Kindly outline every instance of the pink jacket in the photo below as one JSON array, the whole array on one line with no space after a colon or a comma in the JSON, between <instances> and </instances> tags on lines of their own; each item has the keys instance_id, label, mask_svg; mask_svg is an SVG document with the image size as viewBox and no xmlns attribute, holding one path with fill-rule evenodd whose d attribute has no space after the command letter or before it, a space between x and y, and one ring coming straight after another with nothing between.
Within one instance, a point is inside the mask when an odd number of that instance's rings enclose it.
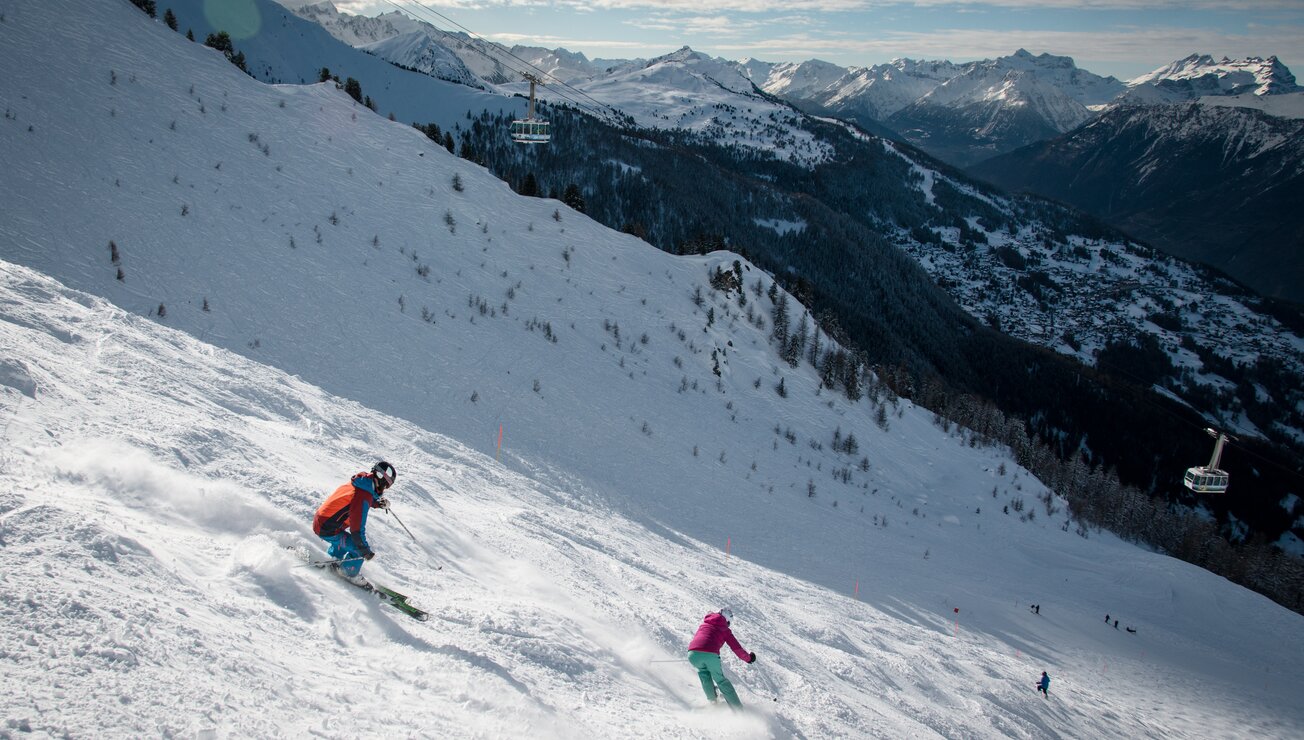
<instances>
[{"instance_id":1,"label":"pink jacket","mask_svg":"<svg viewBox=\"0 0 1304 740\"><path fill-rule=\"evenodd\" d=\"M720 613L712 613L707 615L689 645L687 650L714 653L719 653L722 645L727 643L739 659L745 662L749 660L750 656L748 652L744 650L729 628L727 620Z\"/></svg>"}]
</instances>

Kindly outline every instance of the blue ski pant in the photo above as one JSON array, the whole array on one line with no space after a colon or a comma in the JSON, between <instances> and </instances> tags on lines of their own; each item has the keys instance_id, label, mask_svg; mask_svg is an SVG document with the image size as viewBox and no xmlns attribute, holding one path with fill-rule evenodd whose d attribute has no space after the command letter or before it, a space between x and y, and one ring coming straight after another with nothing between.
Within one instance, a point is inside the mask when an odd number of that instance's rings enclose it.
<instances>
[{"instance_id":1,"label":"blue ski pant","mask_svg":"<svg viewBox=\"0 0 1304 740\"><path fill-rule=\"evenodd\" d=\"M724 675L719 654L699 651L689 651L689 661L697 670L700 681L708 700L715 702L717 698L717 687L727 703L732 707L742 707L738 697L730 681Z\"/></svg>"},{"instance_id":2,"label":"blue ski pant","mask_svg":"<svg viewBox=\"0 0 1304 740\"><path fill-rule=\"evenodd\" d=\"M359 551L355 549L347 532L343 532L335 535L320 537L329 545L327 553L331 559L341 561L338 566L339 571L350 578L355 577L359 574L364 561Z\"/></svg>"}]
</instances>

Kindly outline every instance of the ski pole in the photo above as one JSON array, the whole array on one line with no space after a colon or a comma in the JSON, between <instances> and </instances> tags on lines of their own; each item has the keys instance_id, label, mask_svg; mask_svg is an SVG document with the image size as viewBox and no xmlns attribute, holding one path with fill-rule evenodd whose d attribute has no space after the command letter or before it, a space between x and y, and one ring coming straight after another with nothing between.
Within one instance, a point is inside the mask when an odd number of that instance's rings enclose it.
<instances>
[{"instance_id":1,"label":"ski pole","mask_svg":"<svg viewBox=\"0 0 1304 740\"><path fill-rule=\"evenodd\" d=\"M399 517L394 513L391 506L386 506L385 511L395 518L395 519L414 542L429 556L430 554L428 550L424 547L403 523ZM442 570L442 565L437 565L433 568L437 571Z\"/></svg>"},{"instance_id":2,"label":"ski pole","mask_svg":"<svg viewBox=\"0 0 1304 740\"><path fill-rule=\"evenodd\" d=\"M648 661L651 663L674 663L685 662L681 659L674 659L672 660L654 660Z\"/></svg>"},{"instance_id":3,"label":"ski pole","mask_svg":"<svg viewBox=\"0 0 1304 740\"><path fill-rule=\"evenodd\" d=\"M414 542L420 544L415 537L402 522L393 511L391 507L387 506L385 509L387 513L394 517L395 519Z\"/></svg>"},{"instance_id":4,"label":"ski pole","mask_svg":"<svg viewBox=\"0 0 1304 740\"><path fill-rule=\"evenodd\" d=\"M773 702L778 702L777 692L775 692L773 683L769 678L766 672L763 670L757 672L757 676L762 683L766 684L767 690Z\"/></svg>"}]
</instances>

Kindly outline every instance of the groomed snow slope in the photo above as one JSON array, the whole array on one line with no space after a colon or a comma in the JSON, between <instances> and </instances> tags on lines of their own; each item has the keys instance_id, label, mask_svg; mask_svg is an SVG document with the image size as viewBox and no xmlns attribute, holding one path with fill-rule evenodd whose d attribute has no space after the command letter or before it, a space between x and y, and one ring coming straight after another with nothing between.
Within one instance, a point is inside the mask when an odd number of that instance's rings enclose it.
<instances>
[{"instance_id":1,"label":"groomed snow slope","mask_svg":"<svg viewBox=\"0 0 1304 740\"><path fill-rule=\"evenodd\" d=\"M1000 453L938 429L924 410L888 403L886 430L872 422L876 406L820 391L813 369L780 364L736 296L705 289L706 268L735 257L673 258L547 200L519 198L486 173L325 86L264 86L122 2L0 3L0 162L0 258L48 273L70 288L8 264L0 331L5 433L3 540L4 682L0 728L124 736L215 729L221 734L572 736L719 736L722 727L746 736L1290 736L1302 725L1300 617L1205 572L1098 535L1082 539L1043 512L1042 487ZM398 512L432 549L426 555L382 517L373 522L374 573L436 613L431 624L413 624L314 571L293 568L279 544L309 540L308 517L325 492L378 455L399 466ZM728 601L745 644L763 657L753 669L727 662L754 713L735 720L684 711L703 702L693 673L675 660L703 614ZM1049 705L1030 694L1041 669L1055 677ZM860 440L857 456L832 451L834 431ZM355 673L365 690L345 700L329 692ZM1140 630L1134 636L1102 626L1106 610ZM749 307L768 315L770 299L748 292ZM1038 518L1000 513L1019 500ZM742 264L749 288L765 276Z\"/></svg>"},{"instance_id":2,"label":"groomed snow slope","mask_svg":"<svg viewBox=\"0 0 1304 740\"><path fill-rule=\"evenodd\" d=\"M1290 737L1298 727L1298 618L1194 568L1115 544L1076 545L1063 552L1011 541L1028 592L1055 593L1060 575L1110 602L1140 634L1112 630L1059 595L1034 616L1015 598L996 604L984 579L953 578L939 539L937 562L916 561L863 602L752 564L670 530L645 528L599 505L505 469L490 457L119 309L11 263L0 263L0 352L0 393L5 421L0 528L4 566L0 675L7 688L0 710L8 730L43 734L259 736L690 737ZM312 540L307 522L320 497L363 461L379 454L400 461L394 506L425 546L416 545L378 511L370 529L383 556L368 566L370 577L402 590L435 616L417 623L320 571L303 567L282 547ZM740 716L706 710L681 648L702 613L722 602L734 605L739 636L762 657L754 667L727 662L750 711ZM1170 608L1221 625L1229 616L1255 626L1219 646L1131 616ZM950 593L961 614L915 602L926 581ZM1054 674L1050 702L1033 697L1031 683L1041 668ZM818 539L821 531L793 532L793 544ZM1085 550L1115 563L1096 568Z\"/></svg>"}]
</instances>

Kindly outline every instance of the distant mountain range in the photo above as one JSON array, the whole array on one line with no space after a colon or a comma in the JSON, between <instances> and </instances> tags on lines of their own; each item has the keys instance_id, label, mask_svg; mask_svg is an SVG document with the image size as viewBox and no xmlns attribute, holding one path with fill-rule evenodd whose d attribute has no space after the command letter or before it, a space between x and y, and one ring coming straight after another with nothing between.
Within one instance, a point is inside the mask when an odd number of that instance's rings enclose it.
<instances>
[{"instance_id":1,"label":"distant mountain range","mask_svg":"<svg viewBox=\"0 0 1304 740\"><path fill-rule=\"evenodd\" d=\"M1274 57L1216 61L1206 55L1193 55L1126 82L1096 75L1077 67L1071 58L1046 54L1035 55L1021 49L1011 56L962 64L940 61L923 62L900 58L884 65L845 68L816 60L801 63L767 64L748 59L740 63L761 89L806 108L849 119L866 126L886 126L907 141L951 164L966 166L1025 145L1070 131L1114 105L1176 103L1209 96L1274 95L1299 92L1292 73Z\"/></svg>"}]
</instances>

